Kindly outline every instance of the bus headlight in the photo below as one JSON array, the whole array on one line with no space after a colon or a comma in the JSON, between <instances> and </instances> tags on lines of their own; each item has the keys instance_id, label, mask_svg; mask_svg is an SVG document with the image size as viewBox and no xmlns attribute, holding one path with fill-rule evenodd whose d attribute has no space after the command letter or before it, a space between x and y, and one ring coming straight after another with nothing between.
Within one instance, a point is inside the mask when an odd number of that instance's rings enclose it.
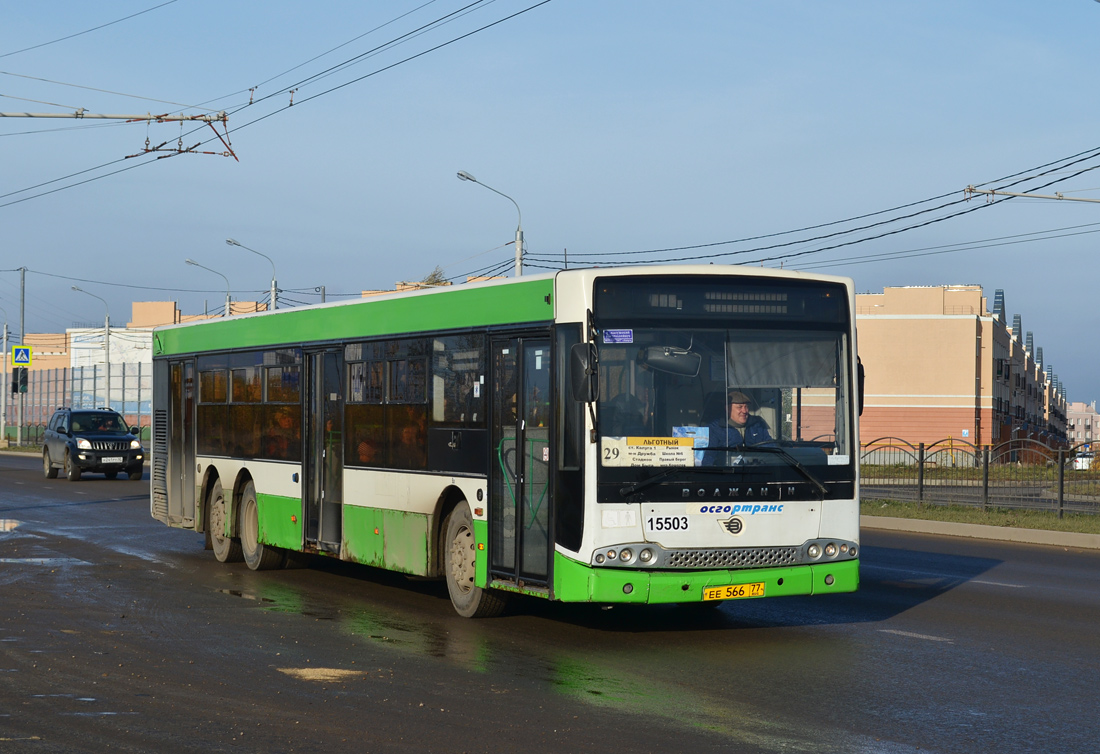
<instances>
[{"instance_id":1,"label":"bus headlight","mask_svg":"<svg viewBox=\"0 0 1100 754\"><path fill-rule=\"evenodd\" d=\"M631 549L627 548L623 548L619 553L619 557L622 562L627 563L631 561L633 557L633 553Z\"/></svg>"},{"instance_id":2,"label":"bus headlight","mask_svg":"<svg viewBox=\"0 0 1100 754\"><path fill-rule=\"evenodd\" d=\"M816 559L820 557L822 552L820 545L815 543L810 545L807 549L807 556L812 559Z\"/></svg>"},{"instance_id":3,"label":"bus headlight","mask_svg":"<svg viewBox=\"0 0 1100 754\"><path fill-rule=\"evenodd\" d=\"M650 563L653 559L653 552L648 549L643 549L639 554L639 560L643 563Z\"/></svg>"},{"instance_id":4,"label":"bus headlight","mask_svg":"<svg viewBox=\"0 0 1100 754\"><path fill-rule=\"evenodd\" d=\"M837 552L837 547L835 543L828 543L825 548L824 552L826 556L831 558L836 556Z\"/></svg>"}]
</instances>

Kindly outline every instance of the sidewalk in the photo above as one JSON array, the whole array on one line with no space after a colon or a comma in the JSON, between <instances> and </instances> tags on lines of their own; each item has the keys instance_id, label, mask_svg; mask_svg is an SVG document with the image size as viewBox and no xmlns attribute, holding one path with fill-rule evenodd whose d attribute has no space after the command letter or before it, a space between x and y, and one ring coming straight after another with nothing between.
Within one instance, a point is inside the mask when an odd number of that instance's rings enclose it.
<instances>
[{"instance_id":1,"label":"sidewalk","mask_svg":"<svg viewBox=\"0 0 1100 754\"><path fill-rule=\"evenodd\" d=\"M889 517L861 516L861 528L899 531L985 539L1012 542L1049 545L1087 549L1100 549L1100 535L994 526L943 522Z\"/></svg>"}]
</instances>

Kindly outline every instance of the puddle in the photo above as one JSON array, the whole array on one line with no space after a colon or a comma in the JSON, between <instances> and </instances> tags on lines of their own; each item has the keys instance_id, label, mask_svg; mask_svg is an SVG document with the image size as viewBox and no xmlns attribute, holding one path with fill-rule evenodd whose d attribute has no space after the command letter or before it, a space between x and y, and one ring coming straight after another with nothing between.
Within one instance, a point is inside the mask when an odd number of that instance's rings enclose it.
<instances>
[{"instance_id":1,"label":"puddle","mask_svg":"<svg viewBox=\"0 0 1100 754\"><path fill-rule=\"evenodd\" d=\"M86 561L68 557L27 557L25 558L0 558L0 563L24 564L52 566L71 565L89 565Z\"/></svg>"}]
</instances>

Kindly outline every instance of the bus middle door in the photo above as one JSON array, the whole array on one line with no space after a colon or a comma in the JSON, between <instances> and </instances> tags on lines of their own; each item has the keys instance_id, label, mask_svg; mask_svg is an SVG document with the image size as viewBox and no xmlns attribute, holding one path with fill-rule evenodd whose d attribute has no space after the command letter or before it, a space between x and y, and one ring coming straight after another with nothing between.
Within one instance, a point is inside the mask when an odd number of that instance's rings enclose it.
<instances>
[{"instance_id":1,"label":"bus middle door","mask_svg":"<svg viewBox=\"0 0 1100 754\"><path fill-rule=\"evenodd\" d=\"M527 583L545 586L548 582L550 557L550 514L549 483L551 426L550 395L551 384L550 341L543 336L532 337L493 338L492 346L492 441L490 465L490 568L492 576L521 585Z\"/></svg>"},{"instance_id":2,"label":"bus middle door","mask_svg":"<svg viewBox=\"0 0 1100 754\"><path fill-rule=\"evenodd\" d=\"M342 390L343 356L341 351L330 350L305 354L308 368L306 403L307 408L304 463L305 484L303 489L305 514L305 539L307 544L313 544L322 552L339 553L342 539L343 416L344 403Z\"/></svg>"}]
</instances>

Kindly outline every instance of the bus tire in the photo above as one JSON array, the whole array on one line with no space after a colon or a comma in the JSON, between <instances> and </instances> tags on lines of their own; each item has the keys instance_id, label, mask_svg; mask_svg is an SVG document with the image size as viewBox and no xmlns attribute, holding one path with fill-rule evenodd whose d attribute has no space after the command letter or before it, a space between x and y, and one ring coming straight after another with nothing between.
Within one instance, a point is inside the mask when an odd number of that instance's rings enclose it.
<instances>
[{"instance_id":1,"label":"bus tire","mask_svg":"<svg viewBox=\"0 0 1100 754\"><path fill-rule=\"evenodd\" d=\"M494 617L500 615L506 604L505 596L492 590L479 588L475 583L477 548L472 526L472 517L468 503L463 500L449 514L444 523L443 555L444 575L451 601L456 611L463 617L476 618Z\"/></svg>"},{"instance_id":2,"label":"bus tire","mask_svg":"<svg viewBox=\"0 0 1100 754\"><path fill-rule=\"evenodd\" d=\"M258 507L254 483L250 480L246 484L242 492L239 527L241 548L246 565L252 570L266 570L283 567L285 560L285 553L280 549L259 542Z\"/></svg>"},{"instance_id":3,"label":"bus tire","mask_svg":"<svg viewBox=\"0 0 1100 754\"><path fill-rule=\"evenodd\" d=\"M225 535L228 516L227 506L222 485L220 479L215 479L212 484L208 498L207 530L211 546L217 560L224 563L239 562L242 558L241 540Z\"/></svg>"},{"instance_id":4,"label":"bus tire","mask_svg":"<svg viewBox=\"0 0 1100 754\"><path fill-rule=\"evenodd\" d=\"M54 466L50 457L48 449L44 449L43 454L44 476L49 479L55 479L58 475L58 469Z\"/></svg>"}]
</instances>

